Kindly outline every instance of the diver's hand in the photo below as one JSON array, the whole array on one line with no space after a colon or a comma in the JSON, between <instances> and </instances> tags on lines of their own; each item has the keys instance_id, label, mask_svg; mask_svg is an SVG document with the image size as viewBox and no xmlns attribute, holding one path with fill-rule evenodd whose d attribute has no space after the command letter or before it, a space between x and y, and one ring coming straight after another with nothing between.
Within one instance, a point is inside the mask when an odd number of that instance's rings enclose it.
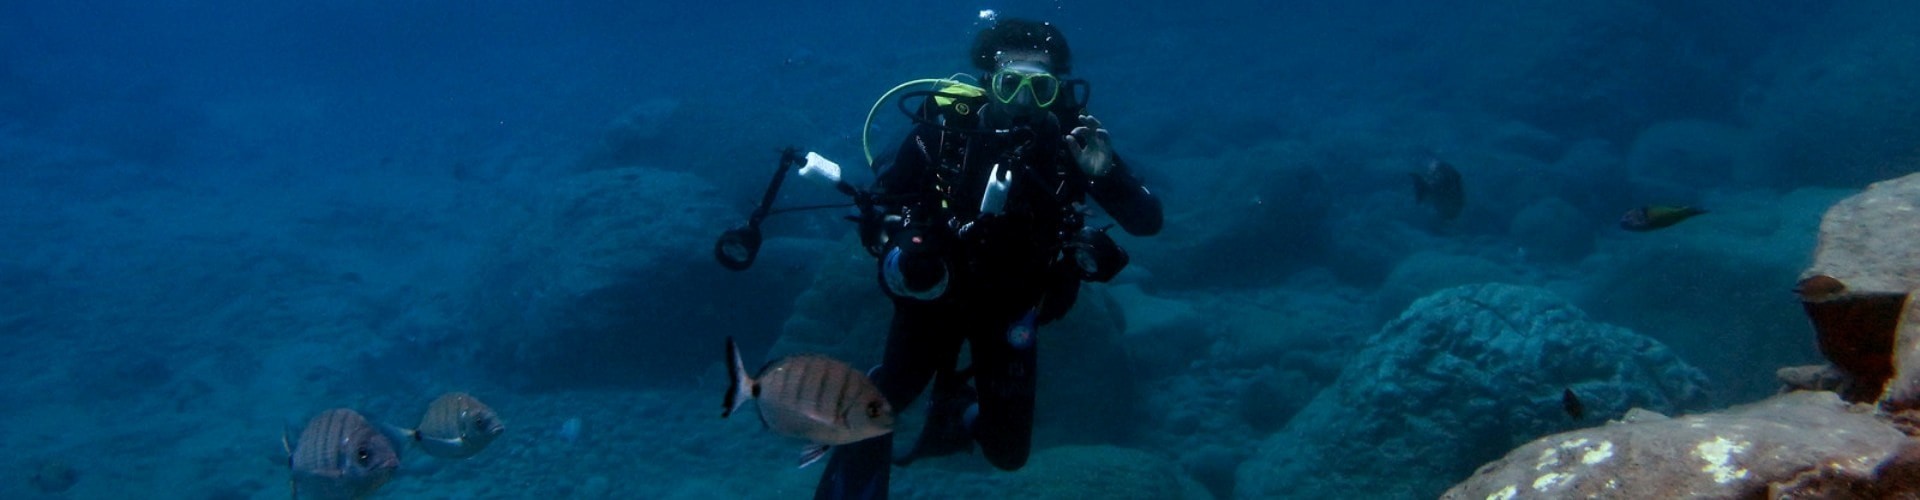
<instances>
[{"instance_id":1,"label":"diver's hand","mask_svg":"<svg viewBox=\"0 0 1920 500\"><path fill-rule=\"evenodd\" d=\"M1112 169L1114 155L1110 142L1110 135L1097 119L1090 115L1080 115L1079 120L1082 125L1073 129L1065 138L1068 147L1074 156L1081 170L1091 178L1101 178Z\"/></svg>"}]
</instances>

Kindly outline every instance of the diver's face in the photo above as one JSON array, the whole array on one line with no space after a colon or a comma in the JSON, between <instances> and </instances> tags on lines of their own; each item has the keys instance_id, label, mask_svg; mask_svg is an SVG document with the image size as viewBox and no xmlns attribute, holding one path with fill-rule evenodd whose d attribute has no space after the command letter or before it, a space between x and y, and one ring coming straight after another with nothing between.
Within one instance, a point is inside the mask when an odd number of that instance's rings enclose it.
<instances>
[{"instance_id":1,"label":"diver's face","mask_svg":"<svg viewBox=\"0 0 1920 500\"><path fill-rule=\"evenodd\" d=\"M1016 123L1025 119L1037 119L1045 114L1046 108L1056 101L1061 91L1059 79L1050 72L1050 58L1043 52L1003 52L996 59L999 63L994 71L983 82L994 99L997 118L1007 123Z\"/></svg>"}]
</instances>

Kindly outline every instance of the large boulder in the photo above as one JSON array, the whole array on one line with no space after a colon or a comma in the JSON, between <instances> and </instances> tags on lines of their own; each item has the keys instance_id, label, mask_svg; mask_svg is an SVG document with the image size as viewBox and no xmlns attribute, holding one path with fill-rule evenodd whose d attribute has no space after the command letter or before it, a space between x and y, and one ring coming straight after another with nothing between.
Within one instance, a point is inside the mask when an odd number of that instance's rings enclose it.
<instances>
[{"instance_id":1,"label":"large boulder","mask_svg":"<svg viewBox=\"0 0 1920 500\"><path fill-rule=\"evenodd\" d=\"M1920 491L1919 444L1866 406L1846 404L1830 392L1799 391L1720 412L1671 419L1655 415L1544 437L1512 451L1446 492L1444 499L1553 498L1908 498Z\"/></svg>"},{"instance_id":2,"label":"large boulder","mask_svg":"<svg viewBox=\"0 0 1920 500\"><path fill-rule=\"evenodd\" d=\"M1814 323L1820 350L1834 365L1851 379L1843 396L1852 401L1870 401L1881 397L1881 389L1895 370L1895 328L1905 302L1920 285L1920 249L1912 244L1920 238L1920 173L1874 184L1866 190L1831 206L1823 219L1813 264L1803 273L1797 290L1805 310ZM1920 363L1920 353L1914 353L1916 363ZM1908 374L1919 383L1920 375Z\"/></svg>"},{"instance_id":3,"label":"large boulder","mask_svg":"<svg viewBox=\"0 0 1920 500\"><path fill-rule=\"evenodd\" d=\"M715 263L710 252L715 236L742 216L723 205L710 184L690 174L635 167L588 171L555 181L492 270L489 281L499 285L480 289L475 312L492 331L479 345L498 373L512 374L514 383L532 386L661 384L684 384L723 359L720 336L739 335L742 345L764 345L775 337L779 323L816 259L796 257L823 252L816 241L769 239L755 268L745 272L728 272Z\"/></svg>"},{"instance_id":4,"label":"large boulder","mask_svg":"<svg viewBox=\"0 0 1920 500\"><path fill-rule=\"evenodd\" d=\"M1904 294L1920 288L1920 247L1912 244L1920 239L1920 172L1869 185L1865 191L1834 204L1821 221L1819 244L1813 263L1804 274L1831 276L1845 283L1847 289L1855 292Z\"/></svg>"},{"instance_id":5,"label":"large boulder","mask_svg":"<svg viewBox=\"0 0 1920 500\"><path fill-rule=\"evenodd\" d=\"M1398 318L1384 326L1338 378L1239 468L1235 495L1245 498L1431 497L1472 472L1473 465L1498 457L1512 446L1540 436L1621 414L1636 406L1669 410L1705 405L1705 376L1679 359L1662 344L1619 327L1593 322L1568 302L1543 289L1499 284L1453 287L1417 301ZM1563 392L1570 390L1584 402L1584 418L1571 416L1563 404Z\"/></svg>"}]
</instances>

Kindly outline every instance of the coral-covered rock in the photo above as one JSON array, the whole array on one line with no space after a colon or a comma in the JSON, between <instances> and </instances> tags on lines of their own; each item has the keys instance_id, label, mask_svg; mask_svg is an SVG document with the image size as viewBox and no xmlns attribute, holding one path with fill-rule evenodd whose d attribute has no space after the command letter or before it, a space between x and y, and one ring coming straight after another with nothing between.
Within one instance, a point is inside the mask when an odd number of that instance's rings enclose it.
<instances>
[{"instance_id":1,"label":"coral-covered rock","mask_svg":"<svg viewBox=\"0 0 1920 500\"><path fill-rule=\"evenodd\" d=\"M1804 273L1796 290L1816 329L1821 353L1855 380L1845 397L1855 402L1878 399L1882 385L1893 375L1894 332L1905 298L1920 286L1920 247L1912 243L1920 240L1920 173L1873 184L1864 191L1830 207L1822 221L1818 247L1812 264Z\"/></svg>"},{"instance_id":2,"label":"coral-covered rock","mask_svg":"<svg viewBox=\"0 0 1920 500\"><path fill-rule=\"evenodd\" d=\"M1304 498L1431 497L1472 472L1473 464L1496 458L1514 444L1601 418L1617 417L1635 405L1667 411L1705 404L1705 377L1657 342L1619 327L1590 321L1582 312L1550 292L1537 288L1491 284L1450 288L1418 301L1397 319L1385 325L1341 375L1239 469L1235 495L1245 498L1294 497ZM1583 400L1585 419L1577 421L1564 410L1562 396L1569 388Z\"/></svg>"},{"instance_id":3,"label":"coral-covered rock","mask_svg":"<svg viewBox=\"0 0 1920 500\"><path fill-rule=\"evenodd\" d=\"M1387 318L1404 309L1417 299L1448 288L1475 283L1512 282L1517 272L1488 259L1476 256L1451 254L1435 251L1423 251L1409 256L1397 265L1377 292L1377 306L1380 310L1378 317Z\"/></svg>"},{"instance_id":4,"label":"coral-covered rock","mask_svg":"<svg viewBox=\"0 0 1920 500\"><path fill-rule=\"evenodd\" d=\"M1832 393L1803 391L1781 395L1758 403L1698 416L1615 424L1552 435L1534 441L1485 466L1441 497L1449 499L1598 497L1611 498L1880 498L1852 494L1883 491L1870 486L1879 479L1910 476L1908 461L1894 459L1904 447L1913 446L1913 439L1896 430L1867 406L1846 404Z\"/></svg>"}]
</instances>

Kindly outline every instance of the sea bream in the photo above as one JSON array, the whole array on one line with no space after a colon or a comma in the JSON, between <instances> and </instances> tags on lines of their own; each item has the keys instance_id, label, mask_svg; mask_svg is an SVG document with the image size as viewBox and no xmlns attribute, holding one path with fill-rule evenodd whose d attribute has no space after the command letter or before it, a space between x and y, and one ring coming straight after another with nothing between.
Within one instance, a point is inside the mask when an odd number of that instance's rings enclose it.
<instances>
[{"instance_id":1,"label":"sea bream","mask_svg":"<svg viewBox=\"0 0 1920 500\"><path fill-rule=\"evenodd\" d=\"M433 401L415 429L405 431L405 435L429 455L444 459L463 459L473 456L486 447L505 431L505 424L492 409L469 394L462 392L452 392L443 395Z\"/></svg>"},{"instance_id":2,"label":"sea bream","mask_svg":"<svg viewBox=\"0 0 1920 500\"><path fill-rule=\"evenodd\" d=\"M394 444L370 424L367 419L351 409L339 408L326 411L312 418L293 442L283 436L283 446L288 454L288 464L292 477L290 481L294 499L356 499L368 497L391 479L400 462Z\"/></svg>"},{"instance_id":3,"label":"sea bream","mask_svg":"<svg viewBox=\"0 0 1920 500\"><path fill-rule=\"evenodd\" d=\"M749 399L757 400L761 420L767 428L780 435L806 440L810 443L803 451L799 467L804 467L821 458L829 447L856 442L890 433L894 422L893 408L866 374L839 360L816 354L803 354L784 357L766 364L756 376L749 377L733 338L725 341L731 381L723 402L722 418L728 417Z\"/></svg>"}]
</instances>

